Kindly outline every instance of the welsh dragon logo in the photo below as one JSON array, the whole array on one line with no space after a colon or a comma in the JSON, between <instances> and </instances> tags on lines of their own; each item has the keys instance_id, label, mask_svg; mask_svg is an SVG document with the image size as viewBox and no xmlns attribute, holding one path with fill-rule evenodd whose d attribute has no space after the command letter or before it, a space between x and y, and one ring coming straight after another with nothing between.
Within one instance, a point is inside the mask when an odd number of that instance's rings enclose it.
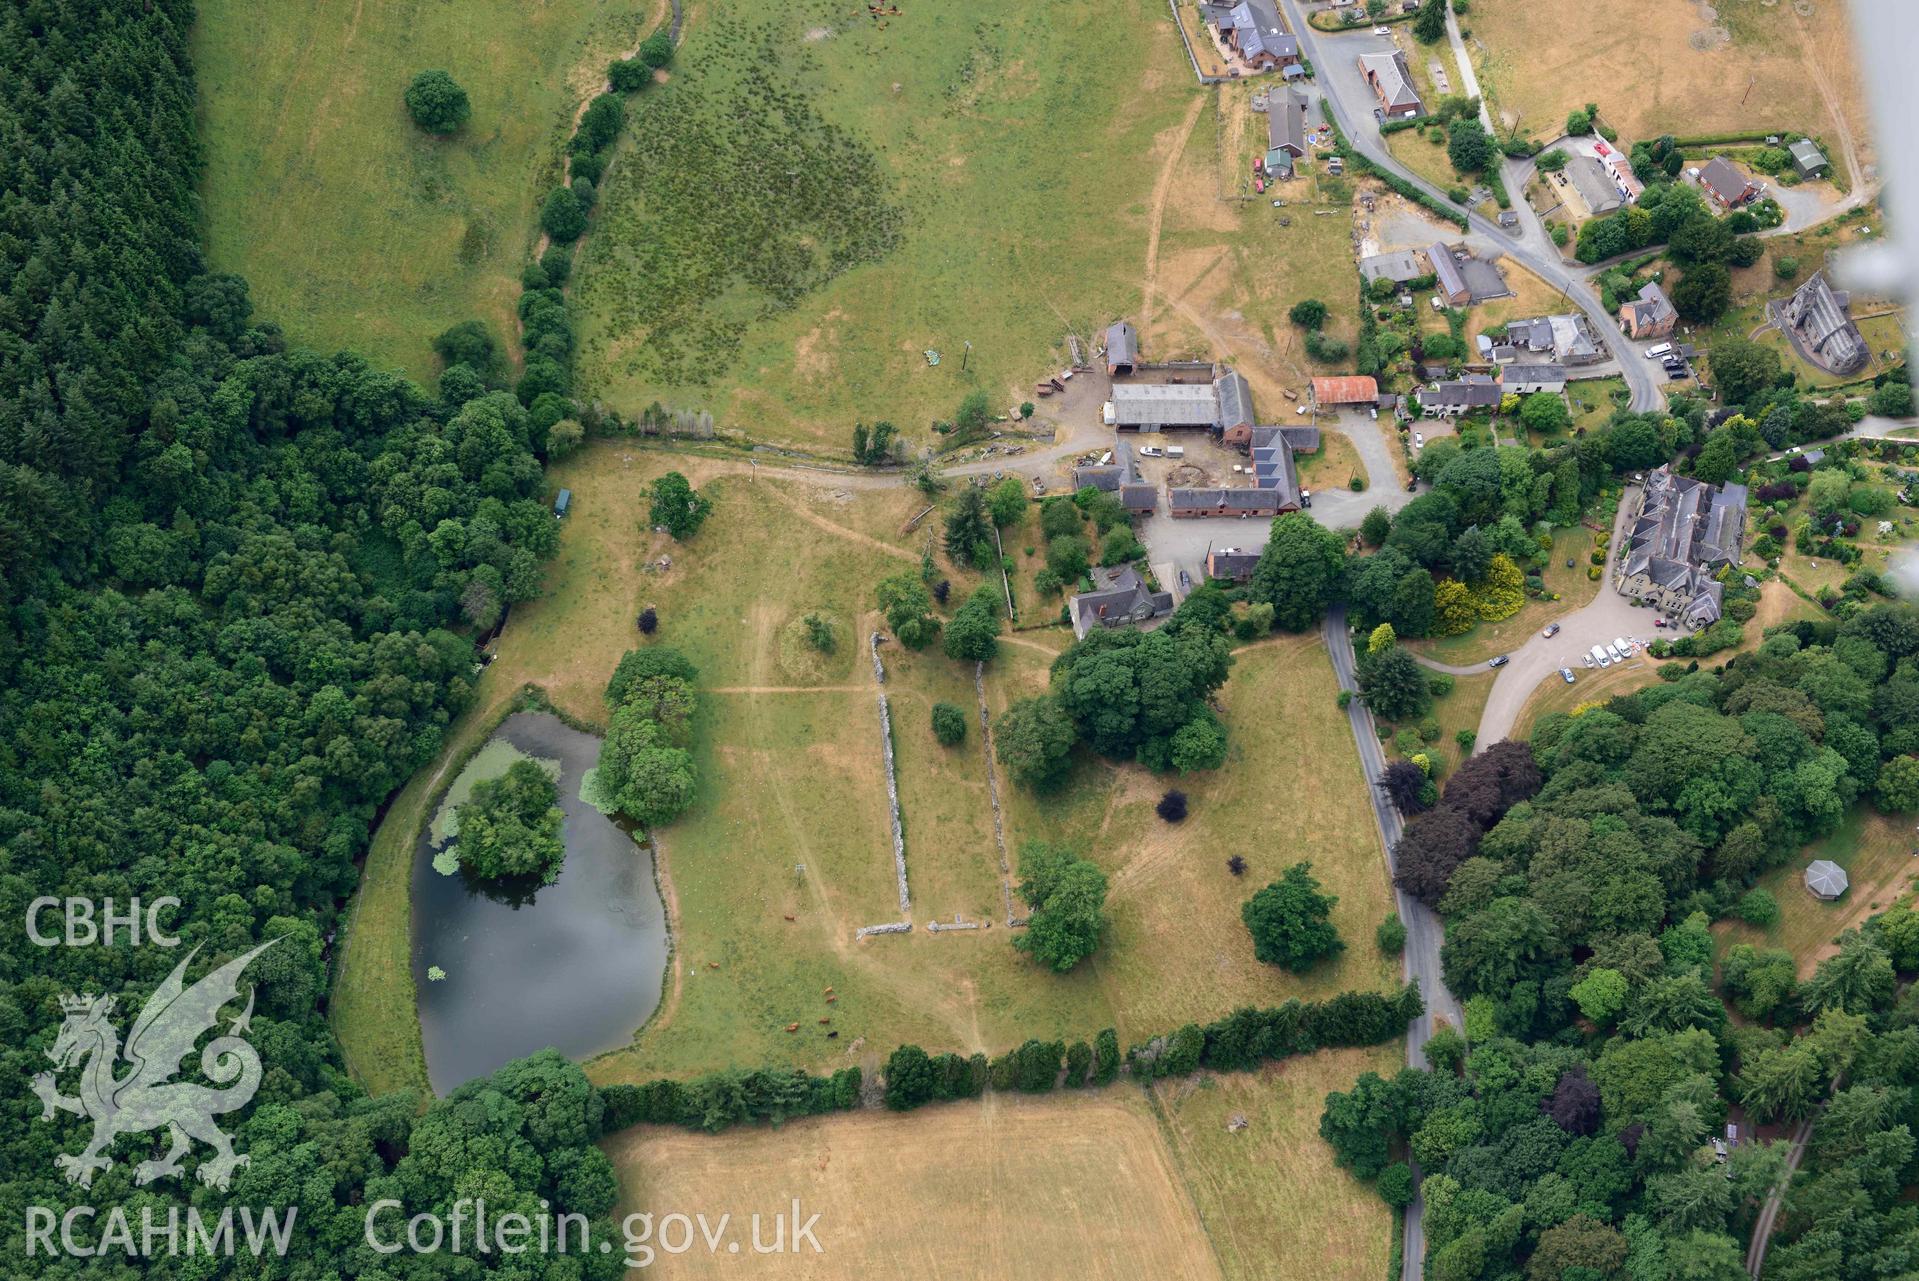
<instances>
[{"instance_id":1,"label":"welsh dragon logo","mask_svg":"<svg viewBox=\"0 0 1919 1281\"><path fill-rule=\"evenodd\" d=\"M249 1029L254 993L248 988L246 1008L200 1054L200 1068L214 1086L172 1080L202 1034L215 1026L220 1008L238 996L238 979L245 967L277 938L222 965L188 988L182 978L198 947L188 953L149 999L133 1024L123 1051L111 1019L116 1002L112 996L70 995L60 1000L65 1017L49 1056L56 1068L33 1078L33 1089L44 1105L40 1120L51 1120L56 1110L90 1118L94 1127L91 1140L79 1155L63 1153L55 1159L70 1183L89 1188L95 1172L112 1164L106 1154L119 1136L167 1128L171 1146L161 1158L143 1161L135 1170L138 1185L178 1176L194 1139L213 1148L215 1155L202 1161L196 1173L202 1183L226 1191L234 1171L250 1160L233 1152L230 1139L212 1118L245 1106L259 1086L263 1072L258 1054L239 1034ZM79 1066L78 1096L59 1094L56 1074Z\"/></svg>"}]
</instances>

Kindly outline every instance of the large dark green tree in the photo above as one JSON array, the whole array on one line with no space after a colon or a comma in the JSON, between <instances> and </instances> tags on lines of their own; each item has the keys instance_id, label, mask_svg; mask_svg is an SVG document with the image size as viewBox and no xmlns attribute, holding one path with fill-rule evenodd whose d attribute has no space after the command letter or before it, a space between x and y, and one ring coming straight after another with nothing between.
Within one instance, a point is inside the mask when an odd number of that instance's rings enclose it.
<instances>
[{"instance_id":1,"label":"large dark green tree","mask_svg":"<svg viewBox=\"0 0 1919 1281\"><path fill-rule=\"evenodd\" d=\"M1336 896L1320 894L1320 884L1311 874L1310 861L1291 865L1280 880L1267 885L1243 905L1242 918L1252 938L1256 957L1264 963L1277 965L1300 974L1344 947L1329 917L1338 900Z\"/></svg>"},{"instance_id":2,"label":"large dark green tree","mask_svg":"<svg viewBox=\"0 0 1919 1281\"><path fill-rule=\"evenodd\" d=\"M470 104L467 93L446 71L436 69L420 72L409 84L404 94L405 105L415 124L428 133L442 135L453 133L466 123L470 115Z\"/></svg>"}]
</instances>

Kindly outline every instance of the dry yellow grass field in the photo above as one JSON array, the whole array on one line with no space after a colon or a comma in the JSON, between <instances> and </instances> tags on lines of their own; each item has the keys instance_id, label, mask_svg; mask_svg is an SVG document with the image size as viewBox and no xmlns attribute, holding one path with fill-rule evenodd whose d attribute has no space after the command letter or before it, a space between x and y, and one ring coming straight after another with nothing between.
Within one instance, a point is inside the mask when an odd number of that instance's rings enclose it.
<instances>
[{"instance_id":1,"label":"dry yellow grass field","mask_svg":"<svg viewBox=\"0 0 1919 1281\"><path fill-rule=\"evenodd\" d=\"M1148 1278L1193 1281L1309 1275L1338 1281L1383 1275L1390 1244L1390 1215L1383 1203L1337 1168L1315 1130L1322 1097L1370 1068L1391 1071L1397 1048L1327 1052L1253 1073L1158 1085L1150 1098L1131 1086L1030 1098L1011 1096L929 1107L909 1115L865 1111L713 1136L643 1126L605 1144L621 1175L622 1213L730 1212L742 1236L748 1215L783 1209L797 1196L805 1216L817 1213L821 1254L764 1255L693 1252L655 1260L652 1268L668 1278L753 1274L784 1277L909 1276L928 1278ZM1238 1133L1225 1128L1233 1114L1249 1121Z\"/></svg>"},{"instance_id":2,"label":"dry yellow grass field","mask_svg":"<svg viewBox=\"0 0 1919 1281\"><path fill-rule=\"evenodd\" d=\"M1696 135L1763 128L1793 129L1820 136L1837 152L1848 132L1864 163L1871 163L1871 141L1851 49L1846 7L1840 0L1814 0L1812 17L1801 20L1790 3L1767 4L1759 0L1718 0L1716 24L1704 14L1708 6L1676 0L1612 0L1598 7L1575 0L1476 0L1464 21L1482 85L1501 121L1544 139L1560 131L1568 111L1593 101L1624 142L1665 134Z\"/></svg>"}]
</instances>

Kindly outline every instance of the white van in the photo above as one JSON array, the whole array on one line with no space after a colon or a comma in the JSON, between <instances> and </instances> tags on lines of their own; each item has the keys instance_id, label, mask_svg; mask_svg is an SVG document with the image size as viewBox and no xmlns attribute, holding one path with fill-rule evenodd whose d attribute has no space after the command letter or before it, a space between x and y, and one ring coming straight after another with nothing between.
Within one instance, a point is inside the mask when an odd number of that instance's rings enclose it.
<instances>
[{"instance_id":1,"label":"white van","mask_svg":"<svg viewBox=\"0 0 1919 1281\"><path fill-rule=\"evenodd\" d=\"M1618 638L1613 642L1623 657L1630 657L1636 647L1630 638Z\"/></svg>"},{"instance_id":2,"label":"white van","mask_svg":"<svg viewBox=\"0 0 1919 1281\"><path fill-rule=\"evenodd\" d=\"M1615 645L1607 644L1604 648L1606 653L1613 662L1623 661L1624 656L1619 651Z\"/></svg>"},{"instance_id":3,"label":"white van","mask_svg":"<svg viewBox=\"0 0 1919 1281\"><path fill-rule=\"evenodd\" d=\"M1654 346L1647 349L1644 354L1649 359L1657 359L1665 356L1672 352L1673 346L1669 341Z\"/></svg>"},{"instance_id":4,"label":"white van","mask_svg":"<svg viewBox=\"0 0 1919 1281\"><path fill-rule=\"evenodd\" d=\"M1602 668L1611 666L1611 660L1601 646L1595 645L1590 652L1593 659Z\"/></svg>"}]
</instances>

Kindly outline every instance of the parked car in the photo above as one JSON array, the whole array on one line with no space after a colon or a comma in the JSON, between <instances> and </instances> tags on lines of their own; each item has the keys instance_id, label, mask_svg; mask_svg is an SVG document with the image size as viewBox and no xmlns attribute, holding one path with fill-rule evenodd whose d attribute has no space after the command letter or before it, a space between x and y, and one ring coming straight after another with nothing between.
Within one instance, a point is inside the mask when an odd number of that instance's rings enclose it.
<instances>
[{"instance_id":1,"label":"parked car","mask_svg":"<svg viewBox=\"0 0 1919 1281\"><path fill-rule=\"evenodd\" d=\"M1561 625L1555 622L1548 625L1542 630L1542 636L1546 638L1550 638L1558 634L1561 629Z\"/></svg>"},{"instance_id":2,"label":"parked car","mask_svg":"<svg viewBox=\"0 0 1919 1281\"><path fill-rule=\"evenodd\" d=\"M1379 36L1390 36L1392 33L1390 28L1383 25L1373 27L1372 34Z\"/></svg>"},{"instance_id":3,"label":"parked car","mask_svg":"<svg viewBox=\"0 0 1919 1281\"><path fill-rule=\"evenodd\" d=\"M1565 683L1570 684L1574 684L1576 679L1575 674L1569 667L1561 667L1559 671Z\"/></svg>"},{"instance_id":4,"label":"parked car","mask_svg":"<svg viewBox=\"0 0 1919 1281\"><path fill-rule=\"evenodd\" d=\"M1655 628L1663 629L1667 626L1666 621L1662 618L1655 618L1654 623Z\"/></svg>"},{"instance_id":5,"label":"parked car","mask_svg":"<svg viewBox=\"0 0 1919 1281\"><path fill-rule=\"evenodd\" d=\"M1647 348L1644 354L1649 359L1656 359L1666 356L1674 349L1670 341Z\"/></svg>"},{"instance_id":6,"label":"parked car","mask_svg":"<svg viewBox=\"0 0 1919 1281\"><path fill-rule=\"evenodd\" d=\"M1510 655L1498 655L1488 661L1488 667L1492 669L1496 669L1510 663Z\"/></svg>"},{"instance_id":7,"label":"parked car","mask_svg":"<svg viewBox=\"0 0 1919 1281\"><path fill-rule=\"evenodd\" d=\"M1415 448L1423 447L1423 434L1416 431L1413 434L1413 440Z\"/></svg>"},{"instance_id":8,"label":"parked car","mask_svg":"<svg viewBox=\"0 0 1919 1281\"><path fill-rule=\"evenodd\" d=\"M1139 451L1140 455L1147 458L1160 458L1164 456L1164 452L1162 448L1155 446L1142 446Z\"/></svg>"}]
</instances>

